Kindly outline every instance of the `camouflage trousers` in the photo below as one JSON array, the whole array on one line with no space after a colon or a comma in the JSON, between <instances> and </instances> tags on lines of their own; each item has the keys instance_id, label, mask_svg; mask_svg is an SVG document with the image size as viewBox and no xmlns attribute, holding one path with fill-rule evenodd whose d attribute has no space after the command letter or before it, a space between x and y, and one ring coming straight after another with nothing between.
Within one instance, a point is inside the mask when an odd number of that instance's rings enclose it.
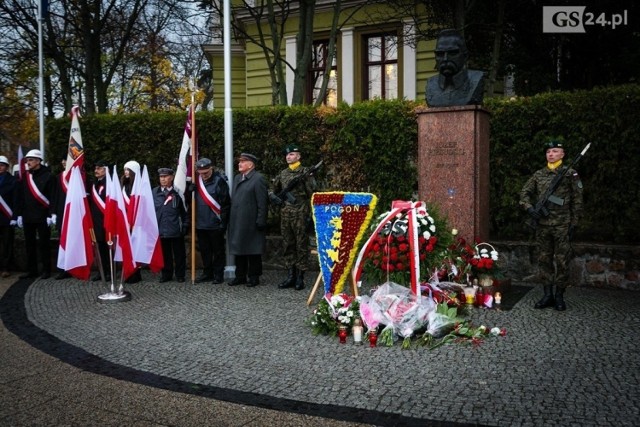
<instances>
[{"instance_id":1,"label":"camouflage trousers","mask_svg":"<svg viewBox=\"0 0 640 427\"><path fill-rule=\"evenodd\" d=\"M305 209L292 207L284 207L281 212L281 233L283 240L283 254L284 262L287 268L295 267L299 270L306 271L308 267L309 249L309 239L306 230L307 211Z\"/></svg>"},{"instance_id":2,"label":"camouflage trousers","mask_svg":"<svg viewBox=\"0 0 640 427\"><path fill-rule=\"evenodd\" d=\"M569 272L569 264L573 256L573 252L568 235L568 226L539 226L536 232L536 242L538 249L538 259L539 275L544 284L555 284L560 288L566 288L568 284Z\"/></svg>"}]
</instances>

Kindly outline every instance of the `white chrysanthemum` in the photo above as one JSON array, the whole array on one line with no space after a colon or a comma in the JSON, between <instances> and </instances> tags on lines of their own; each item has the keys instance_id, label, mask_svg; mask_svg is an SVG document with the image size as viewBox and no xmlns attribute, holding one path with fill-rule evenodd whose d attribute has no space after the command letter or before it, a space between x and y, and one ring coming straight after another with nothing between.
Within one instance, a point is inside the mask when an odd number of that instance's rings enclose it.
<instances>
[{"instance_id":1,"label":"white chrysanthemum","mask_svg":"<svg viewBox=\"0 0 640 427\"><path fill-rule=\"evenodd\" d=\"M436 232L436 228L435 225L431 225L429 228L432 233L435 233Z\"/></svg>"},{"instance_id":2,"label":"white chrysanthemum","mask_svg":"<svg viewBox=\"0 0 640 427\"><path fill-rule=\"evenodd\" d=\"M427 217L430 223L435 223L435 220L430 216Z\"/></svg>"},{"instance_id":3,"label":"white chrysanthemum","mask_svg":"<svg viewBox=\"0 0 640 427\"><path fill-rule=\"evenodd\" d=\"M429 239L431 237L431 233L430 235L429 231L424 231L423 234L422 234L425 239Z\"/></svg>"},{"instance_id":4,"label":"white chrysanthemum","mask_svg":"<svg viewBox=\"0 0 640 427\"><path fill-rule=\"evenodd\" d=\"M492 251L491 252L491 259L495 261L499 260L498 259L498 252L494 250Z\"/></svg>"},{"instance_id":5,"label":"white chrysanthemum","mask_svg":"<svg viewBox=\"0 0 640 427\"><path fill-rule=\"evenodd\" d=\"M353 317L354 314L353 311L347 311L347 315L349 318Z\"/></svg>"},{"instance_id":6,"label":"white chrysanthemum","mask_svg":"<svg viewBox=\"0 0 640 427\"><path fill-rule=\"evenodd\" d=\"M500 335L500 328L496 327L493 327L490 331L491 335L496 336Z\"/></svg>"}]
</instances>

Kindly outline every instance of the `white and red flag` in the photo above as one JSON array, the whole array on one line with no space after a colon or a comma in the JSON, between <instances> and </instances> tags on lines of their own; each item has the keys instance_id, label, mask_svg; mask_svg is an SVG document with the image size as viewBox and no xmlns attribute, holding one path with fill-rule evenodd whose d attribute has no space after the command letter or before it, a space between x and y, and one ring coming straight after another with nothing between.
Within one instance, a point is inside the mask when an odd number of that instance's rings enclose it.
<instances>
[{"instance_id":1,"label":"white and red flag","mask_svg":"<svg viewBox=\"0 0 640 427\"><path fill-rule=\"evenodd\" d=\"M136 267L132 251L130 229L128 221L122 192L120 188L116 169L114 165L113 176L107 175L107 181L106 198L104 218L104 226L108 241L113 240L115 245L114 261L122 262L123 279L125 280L135 272Z\"/></svg>"},{"instance_id":2,"label":"white and red flag","mask_svg":"<svg viewBox=\"0 0 640 427\"><path fill-rule=\"evenodd\" d=\"M66 193L70 178L70 172L74 166L78 166L81 171L83 170L84 160L84 152L82 138L79 121L80 113L79 105L74 105L71 110L71 124L65 170L61 180L61 186Z\"/></svg>"},{"instance_id":3,"label":"white and red flag","mask_svg":"<svg viewBox=\"0 0 640 427\"><path fill-rule=\"evenodd\" d=\"M89 209L83 178L79 167L75 167L71 170L65 202L64 220L62 225L57 264L58 268L65 270L74 277L83 280L88 280L94 259L90 234L93 227L92 219Z\"/></svg>"},{"instance_id":4,"label":"white and red flag","mask_svg":"<svg viewBox=\"0 0 640 427\"><path fill-rule=\"evenodd\" d=\"M17 158L19 167L18 171L19 173L18 177L20 181L21 180L25 177L26 173L26 160L24 157L23 152L21 144L18 149L18 150Z\"/></svg>"},{"instance_id":5,"label":"white and red flag","mask_svg":"<svg viewBox=\"0 0 640 427\"><path fill-rule=\"evenodd\" d=\"M136 218L139 202L141 183L141 179L138 173L135 177L134 182L131 189L131 193L127 202L126 197L127 197L125 189L123 187L123 197L125 201L125 206L130 227L133 229L135 225Z\"/></svg>"},{"instance_id":6,"label":"white and red flag","mask_svg":"<svg viewBox=\"0 0 640 427\"><path fill-rule=\"evenodd\" d=\"M194 112L193 105L189 109L186 123L176 171L173 185L181 196L184 197L187 182L192 181L193 174L192 167L192 156L195 151L197 157L197 149L192 151L193 116Z\"/></svg>"},{"instance_id":7,"label":"white and red flag","mask_svg":"<svg viewBox=\"0 0 640 427\"><path fill-rule=\"evenodd\" d=\"M135 223L133 227L132 236L133 258L139 264L147 264L151 270L156 273L160 271L164 266L156 214L152 191L147 168L145 165L141 177L136 177L136 183L139 182Z\"/></svg>"}]
</instances>

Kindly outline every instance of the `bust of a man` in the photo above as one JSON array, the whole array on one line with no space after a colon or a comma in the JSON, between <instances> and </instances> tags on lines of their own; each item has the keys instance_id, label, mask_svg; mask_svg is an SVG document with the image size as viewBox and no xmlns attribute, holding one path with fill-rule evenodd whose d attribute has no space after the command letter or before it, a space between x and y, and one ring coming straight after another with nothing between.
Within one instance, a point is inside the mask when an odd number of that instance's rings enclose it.
<instances>
[{"instance_id":1,"label":"bust of a man","mask_svg":"<svg viewBox=\"0 0 640 427\"><path fill-rule=\"evenodd\" d=\"M483 100L484 82L484 75L483 71L468 70L466 64L468 57L468 51L463 36L457 31L450 28L439 33L436 43L435 54L436 64L439 74L428 79L426 87L426 103L431 107L457 106L475 104L481 104Z\"/></svg>"}]
</instances>

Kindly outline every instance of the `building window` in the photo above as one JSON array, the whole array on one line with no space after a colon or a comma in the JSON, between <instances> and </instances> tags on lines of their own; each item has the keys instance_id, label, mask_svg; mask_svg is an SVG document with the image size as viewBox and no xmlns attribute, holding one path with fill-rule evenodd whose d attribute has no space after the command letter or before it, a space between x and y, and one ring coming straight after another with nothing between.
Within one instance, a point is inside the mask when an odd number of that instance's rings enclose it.
<instances>
[{"instance_id":1,"label":"building window","mask_svg":"<svg viewBox=\"0 0 640 427\"><path fill-rule=\"evenodd\" d=\"M364 42L366 55L363 68L364 72L365 89L364 99L372 99L376 98L389 99L396 99L398 95L398 37L394 34L384 34L380 35L370 35L365 37Z\"/></svg>"},{"instance_id":2,"label":"building window","mask_svg":"<svg viewBox=\"0 0 640 427\"><path fill-rule=\"evenodd\" d=\"M318 40L313 43L312 59L307 78L307 89L306 98L308 103L315 103L320 95L321 88L326 69L328 57L328 50L329 40ZM330 71L328 84L325 96L322 103L328 106L337 107L337 70L336 59L334 55Z\"/></svg>"}]
</instances>

